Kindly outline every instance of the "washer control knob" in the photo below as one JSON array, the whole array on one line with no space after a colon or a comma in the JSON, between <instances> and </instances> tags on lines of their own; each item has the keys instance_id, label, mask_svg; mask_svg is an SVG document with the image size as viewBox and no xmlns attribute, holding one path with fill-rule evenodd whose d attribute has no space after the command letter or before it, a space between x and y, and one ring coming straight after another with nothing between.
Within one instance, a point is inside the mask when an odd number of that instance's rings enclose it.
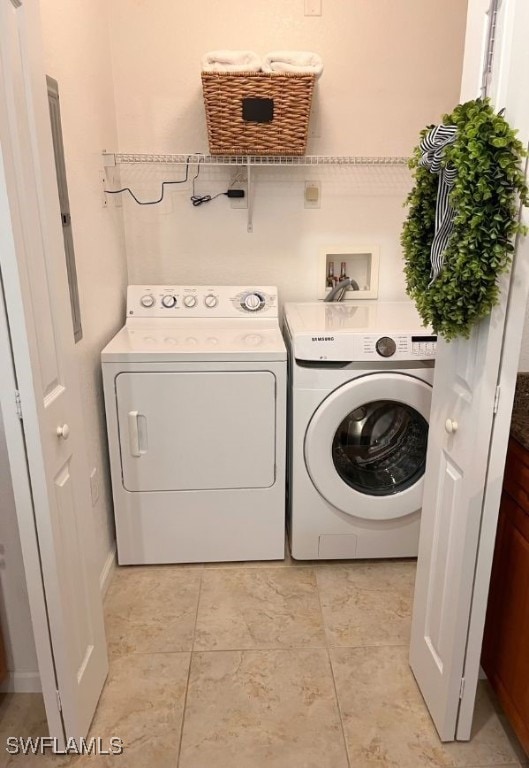
<instances>
[{"instance_id":1,"label":"washer control knob","mask_svg":"<svg viewBox=\"0 0 529 768\"><path fill-rule=\"evenodd\" d=\"M218 305L218 300L216 296L212 294L209 294L205 296L204 301L206 307L209 308L214 308Z\"/></svg>"},{"instance_id":2,"label":"washer control knob","mask_svg":"<svg viewBox=\"0 0 529 768\"><path fill-rule=\"evenodd\" d=\"M195 306L197 302L197 300L195 296L189 294L184 297L183 302L186 308L191 308Z\"/></svg>"},{"instance_id":3,"label":"washer control knob","mask_svg":"<svg viewBox=\"0 0 529 768\"><path fill-rule=\"evenodd\" d=\"M149 294L148 294L141 297L140 302L143 307L148 308L152 307L154 305L155 301L153 296Z\"/></svg>"},{"instance_id":4,"label":"washer control knob","mask_svg":"<svg viewBox=\"0 0 529 768\"><path fill-rule=\"evenodd\" d=\"M245 295L241 301L241 305L243 309L253 312L260 310L264 305L264 297L258 293L252 292Z\"/></svg>"},{"instance_id":5,"label":"washer control knob","mask_svg":"<svg viewBox=\"0 0 529 768\"><path fill-rule=\"evenodd\" d=\"M394 340L390 337L385 336L378 339L375 346L377 353L383 357L388 358L394 355L396 351L396 344Z\"/></svg>"},{"instance_id":6,"label":"washer control knob","mask_svg":"<svg viewBox=\"0 0 529 768\"><path fill-rule=\"evenodd\" d=\"M175 306L176 302L176 298L172 295L167 294L169 295L164 295L162 299L162 303L163 307L167 308L171 308Z\"/></svg>"},{"instance_id":7,"label":"washer control knob","mask_svg":"<svg viewBox=\"0 0 529 768\"><path fill-rule=\"evenodd\" d=\"M261 345L262 341L262 336L259 334L248 334L242 338L245 344L251 347L257 347Z\"/></svg>"}]
</instances>

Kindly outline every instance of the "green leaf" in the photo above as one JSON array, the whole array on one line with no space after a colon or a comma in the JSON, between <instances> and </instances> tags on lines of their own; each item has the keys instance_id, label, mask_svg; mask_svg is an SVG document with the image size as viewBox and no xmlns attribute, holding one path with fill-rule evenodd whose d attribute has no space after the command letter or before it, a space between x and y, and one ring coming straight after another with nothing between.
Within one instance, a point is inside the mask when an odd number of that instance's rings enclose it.
<instances>
[{"instance_id":1,"label":"green leaf","mask_svg":"<svg viewBox=\"0 0 529 768\"><path fill-rule=\"evenodd\" d=\"M440 277L430 286L430 251L434 235L438 177L417 164L421 154L420 147L416 148L410 163L416 183L405 201L409 211L401 234L408 294L414 299L421 317L448 341L459 336L468 338L473 325L489 314L499 297L498 276L509 268L514 248L513 240L518 233L525 233L526 229L518 221L519 204L529 205L527 186L521 166L527 152L514 131L501 115L495 114L488 100L477 99L457 106L451 114L443 117L444 124L457 126L457 140L445 150L444 162L453 164L458 176L450 195L450 201L455 210L453 232L444 255L445 265ZM421 131L421 138L434 127L430 126Z\"/></svg>"}]
</instances>

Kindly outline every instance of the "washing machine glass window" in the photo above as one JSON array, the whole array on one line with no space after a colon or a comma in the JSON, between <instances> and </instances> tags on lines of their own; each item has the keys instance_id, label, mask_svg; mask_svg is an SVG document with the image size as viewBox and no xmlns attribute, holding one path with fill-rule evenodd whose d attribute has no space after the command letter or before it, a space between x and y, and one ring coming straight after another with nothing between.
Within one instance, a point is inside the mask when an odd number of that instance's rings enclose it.
<instances>
[{"instance_id":1,"label":"washing machine glass window","mask_svg":"<svg viewBox=\"0 0 529 768\"><path fill-rule=\"evenodd\" d=\"M424 475L428 434L428 424L424 417L409 405L390 400L376 400L357 407L344 418L335 433L332 445L332 456L335 467L342 480L358 492L374 496L385 496L398 493L414 485Z\"/></svg>"}]
</instances>

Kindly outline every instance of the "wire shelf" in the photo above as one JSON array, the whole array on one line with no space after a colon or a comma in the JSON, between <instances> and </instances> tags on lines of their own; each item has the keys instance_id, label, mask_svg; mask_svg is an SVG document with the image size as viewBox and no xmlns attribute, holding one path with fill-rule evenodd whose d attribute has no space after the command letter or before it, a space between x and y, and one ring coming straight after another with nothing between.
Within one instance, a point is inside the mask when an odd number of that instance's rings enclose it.
<instances>
[{"instance_id":1,"label":"wire shelf","mask_svg":"<svg viewBox=\"0 0 529 768\"><path fill-rule=\"evenodd\" d=\"M375 157L347 156L310 155L300 156L226 156L220 155L214 156L200 153L182 154L151 154L103 153L105 165L128 164L184 164L219 166L281 166L285 167L300 166L339 165L372 166L406 166L410 158L385 156Z\"/></svg>"}]
</instances>

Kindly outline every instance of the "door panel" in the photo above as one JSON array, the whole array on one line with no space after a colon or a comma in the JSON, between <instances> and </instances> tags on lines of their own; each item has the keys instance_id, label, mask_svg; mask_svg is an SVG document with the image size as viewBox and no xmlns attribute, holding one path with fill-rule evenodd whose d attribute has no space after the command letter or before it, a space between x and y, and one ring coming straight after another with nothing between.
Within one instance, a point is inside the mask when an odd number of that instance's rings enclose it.
<instances>
[{"instance_id":1,"label":"door panel","mask_svg":"<svg viewBox=\"0 0 529 768\"><path fill-rule=\"evenodd\" d=\"M449 560L454 544L453 536L457 528L457 514L460 484L462 477L461 472L444 452L440 472L442 489L440 495L440 513L436 523L436 529L434 533L435 547L435 553L432 559L431 586L428 596L429 600L426 618L426 640L431 650L433 658L440 672L442 673L446 649L444 645L446 639L443 630L452 613L452 599L446 574L446 565Z\"/></svg>"},{"instance_id":2,"label":"door panel","mask_svg":"<svg viewBox=\"0 0 529 768\"><path fill-rule=\"evenodd\" d=\"M88 475L83 440L82 409L70 317L69 296L60 223L58 196L41 47L38 3L33 0L13 4L10 0L0 0L0 141L4 171L0 179L8 224L0 233L0 263L16 374L23 407L23 423L40 559L56 678L52 691L47 673L43 690L47 711L57 707L57 688L60 694L65 735L78 737L86 735L108 669L99 580L95 569ZM63 738L56 728L57 718L50 716L52 735ZM34 621L42 607L29 600ZM35 569L26 564L27 579L35 578ZM19 526L25 530L29 520L19 518ZM30 587L30 596L39 591Z\"/></svg>"},{"instance_id":3,"label":"door panel","mask_svg":"<svg viewBox=\"0 0 529 768\"><path fill-rule=\"evenodd\" d=\"M81 548L80 534L77 522L78 517L76 506L72 475L70 471L70 460L61 468L54 482L57 513L56 522L58 526L58 540L62 557L60 575L61 581L64 585L66 600L70 607L71 615L74 625L74 635L73 656L76 670L81 670L92 652L94 645L94 633L89 619L90 615L90 607L87 601L83 570L76 567L77 561Z\"/></svg>"},{"instance_id":4,"label":"door panel","mask_svg":"<svg viewBox=\"0 0 529 768\"><path fill-rule=\"evenodd\" d=\"M116 389L123 479L124 487L130 491L157 491L270 487L275 482L275 376L269 372L204 372L122 373L116 379Z\"/></svg>"},{"instance_id":5,"label":"door panel","mask_svg":"<svg viewBox=\"0 0 529 768\"><path fill-rule=\"evenodd\" d=\"M502 343L502 320L500 315L484 321L474 329L470 340L457 340L448 344L441 339L438 343L425 481L410 651L410 663L442 739L452 740L455 734L472 594L493 417L494 400ZM475 372L480 374L479 385L474 382ZM468 365L465 359L464 348L468 348Z\"/></svg>"}]
</instances>

